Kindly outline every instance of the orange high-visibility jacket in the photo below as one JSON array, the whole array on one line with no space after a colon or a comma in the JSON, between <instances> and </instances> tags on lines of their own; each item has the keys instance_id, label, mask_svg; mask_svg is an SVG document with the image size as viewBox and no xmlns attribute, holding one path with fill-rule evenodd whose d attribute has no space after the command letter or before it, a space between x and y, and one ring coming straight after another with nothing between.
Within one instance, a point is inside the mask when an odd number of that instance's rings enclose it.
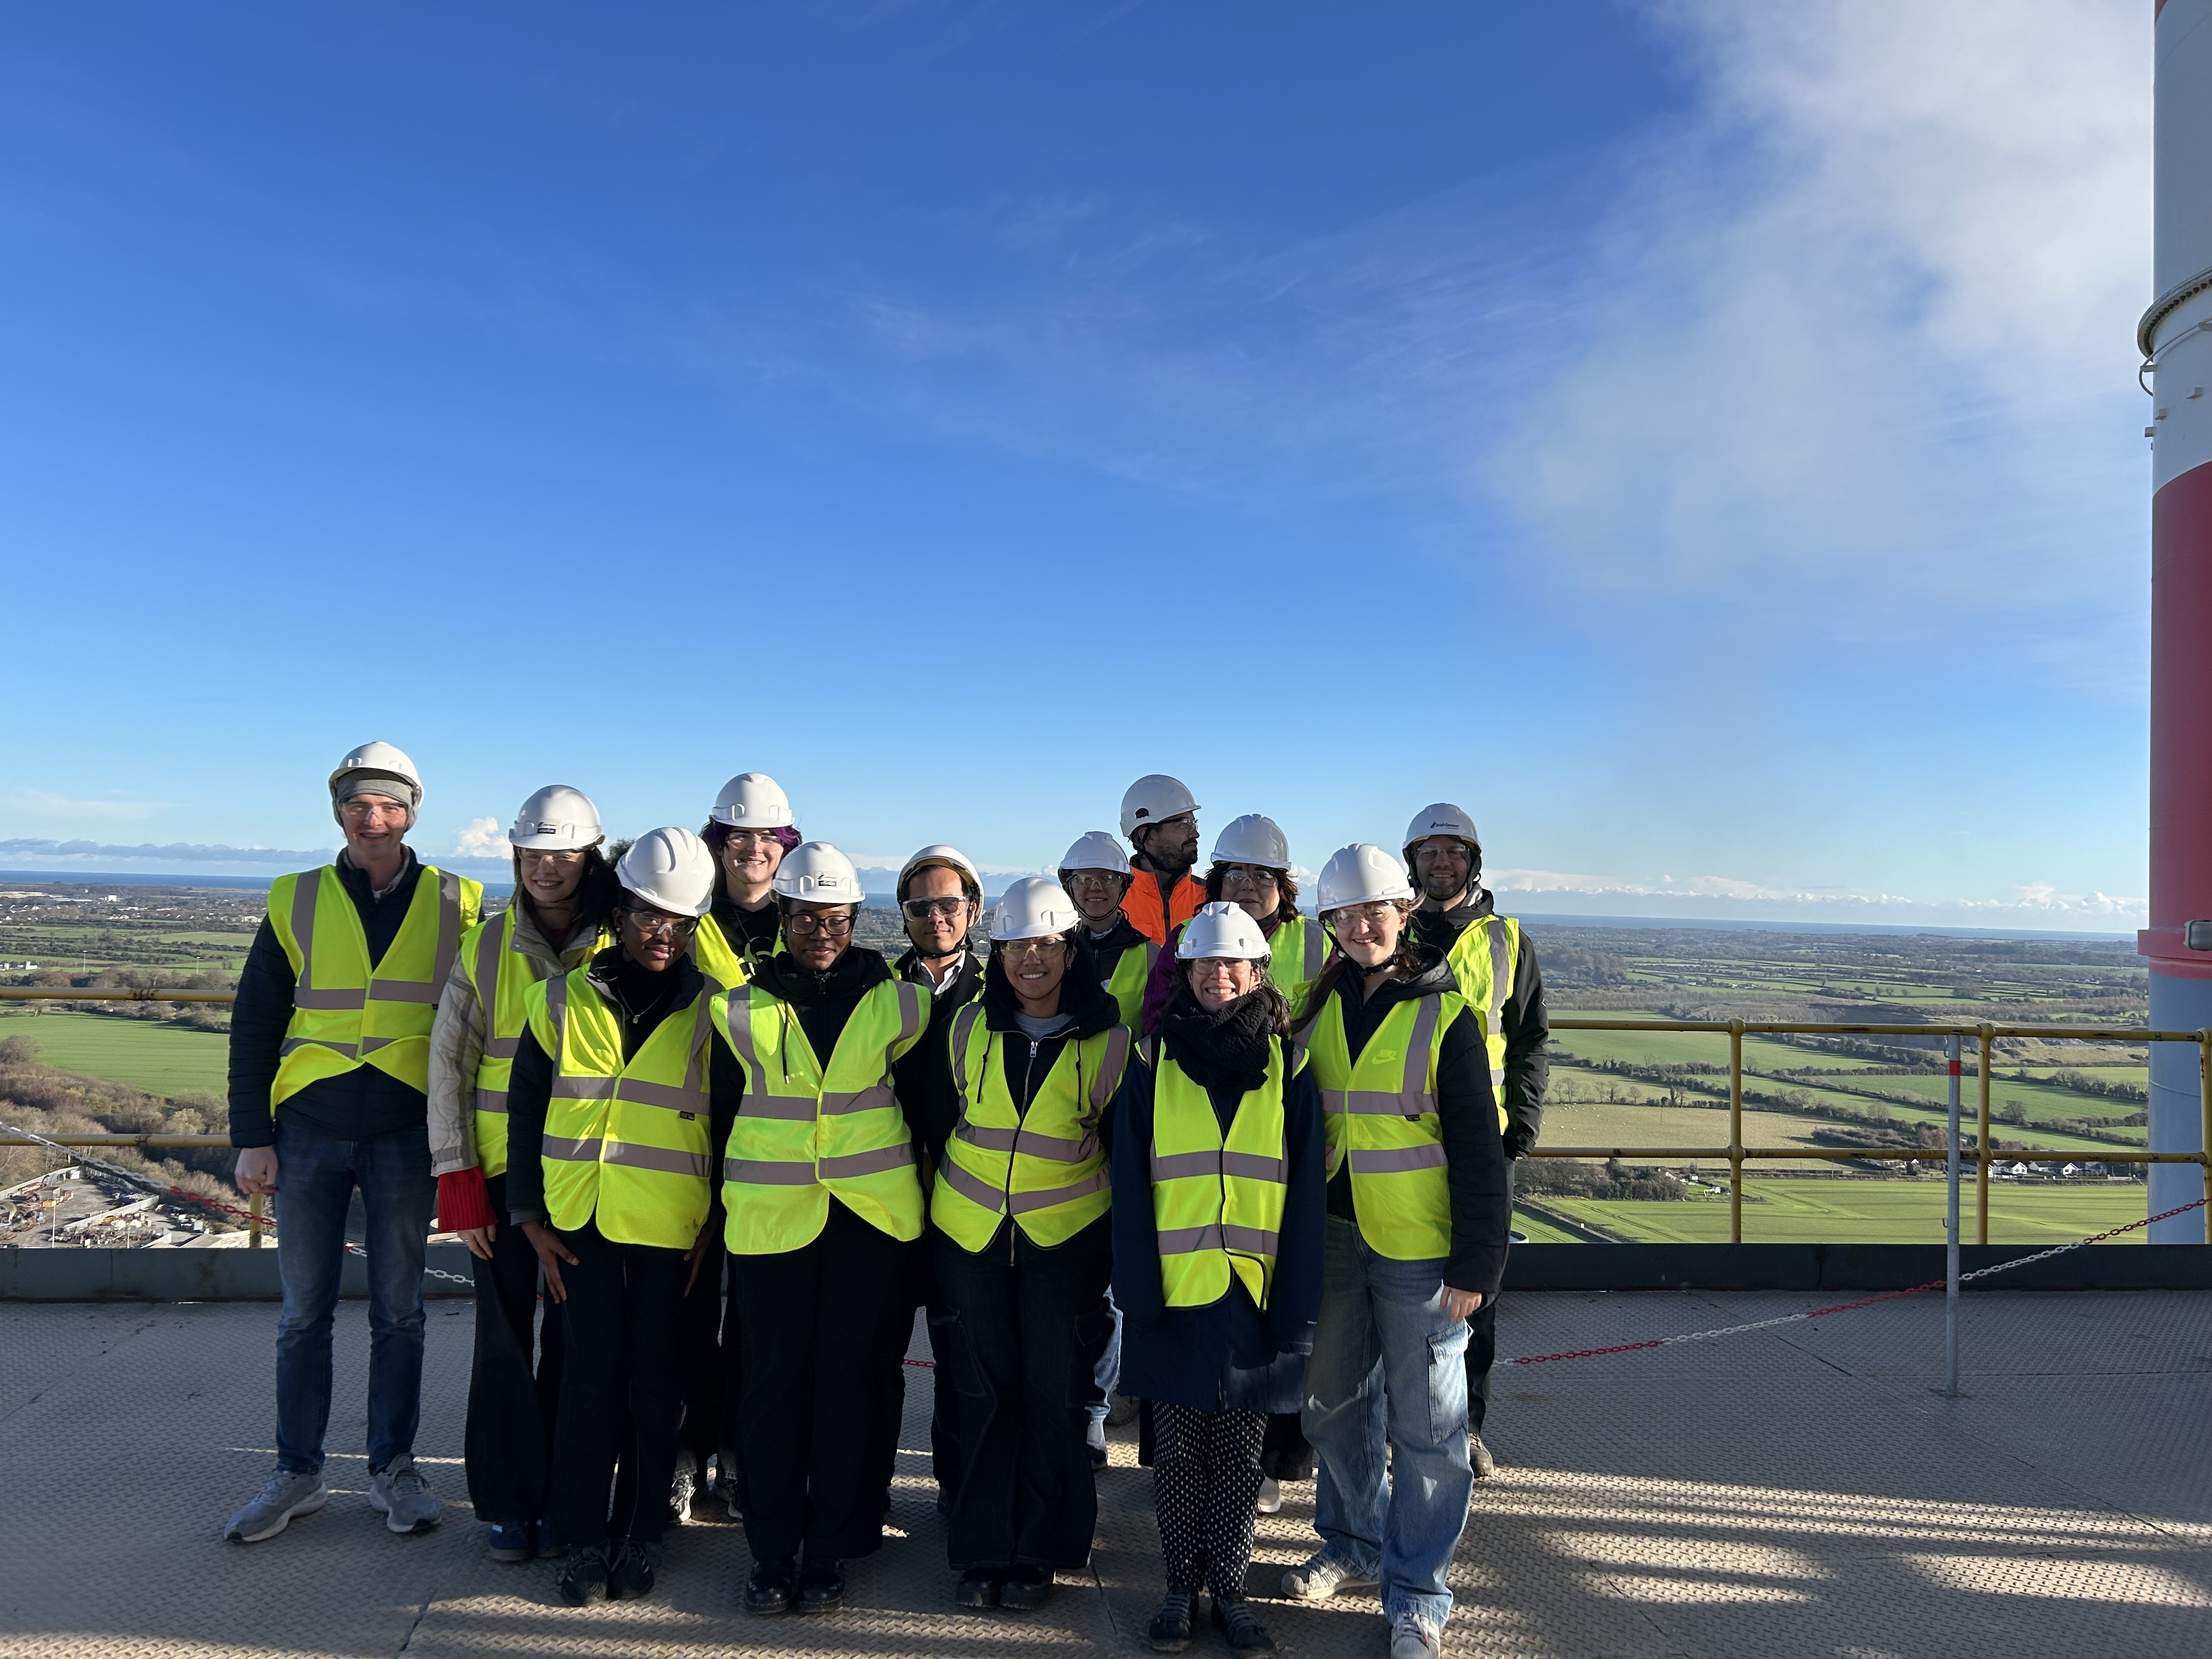
<instances>
[{"instance_id":1,"label":"orange high-visibility jacket","mask_svg":"<svg viewBox=\"0 0 2212 1659\"><path fill-rule=\"evenodd\" d=\"M1133 869L1130 884L1123 896L1121 909L1130 923L1156 945L1164 945L1170 930L1190 919L1206 901L1205 885L1187 873L1173 887L1166 915L1163 914L1160 888L1157 876L1143 869Z\"/></svg>"}]
</instances>

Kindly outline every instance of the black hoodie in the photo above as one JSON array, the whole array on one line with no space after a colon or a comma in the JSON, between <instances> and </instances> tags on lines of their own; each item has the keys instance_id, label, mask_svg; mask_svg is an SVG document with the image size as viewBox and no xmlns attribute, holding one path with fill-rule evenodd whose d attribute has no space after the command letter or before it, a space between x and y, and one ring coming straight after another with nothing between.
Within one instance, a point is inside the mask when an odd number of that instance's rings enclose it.
<instances>
[{"instance_id":1,"label":"black hoodie","mask_svg":"<svg viewBox=\"0 0 2212 1659\"><path fill-rule=\"evenodd\" d=\"M1500 1023L1505 1041L1504 1101L1510 1120L1504 1135L1508 1158L1524 1158L1539 1137L1548 1074L1548 1018L1536 953L1525 929L1522 933L1514 981L1500 1009ZM1418 941L1448 953L1467 926L1495 912L1492 894L1478 884L1469 900L1449 909L1416 908L1412 916L1413 930Z\"/></svg>"},{"instance_id":2,"label":"black hoodie","mask_svg":"<svg viewBox=\"0 0 2212 1659\"><path fill-rule=\"evenodd\" d=\"M1444 1032L1438 1065L1437 1102L1441 1139L1447 1156L1452 1240L1443 1281L1451 1288L1495 1296L1502 1279L1512 1211L1508 1174L1480 1024L1471 1011L1462 1011ZM1391 1008L1432 992L1455 992L1456 981L1441 951L1417 945L1419 965L1411 978L1386 980L1368 998L1361 975L1347 963L1334 989L1341 1007L1348 1053L1355 1062ZM1348 1162L1328 1185L1328 1212L1348 1220L1355 1218Z\"/></svg>"}]
</instances>

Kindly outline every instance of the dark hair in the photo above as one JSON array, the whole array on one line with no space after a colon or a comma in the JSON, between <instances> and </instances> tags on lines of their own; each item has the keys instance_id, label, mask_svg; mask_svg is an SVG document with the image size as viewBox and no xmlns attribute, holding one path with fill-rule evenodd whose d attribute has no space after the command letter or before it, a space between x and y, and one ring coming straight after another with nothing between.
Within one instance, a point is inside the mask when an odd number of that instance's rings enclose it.
<instances>
[{"instance_id":1,"label":"dark hair","mask_svg":"<svg viewBox=\"0 0 2212 1659\"><path fill-rule=\"evenodd\" d=\"M1300 1033L1311 1024L1352 963L1340 945L1320 975L1308 987L1291 1029ZM1412 903L1401 900L1395 902L1405 919L1396 950L1378 969L1359 970L1364 973L1379 971L1408 978L1420 967L1420 949L1410 924Z\"/></svg>"},{"instance_id":2,"label":"dark hair","mask_svg":"<svg viewBox=\"0 0 2212 1659\"><path fill-rule=\"evenodd\" d=\"M1271 1007L1270 1030L1277 1036L1287 1036L1291 1030L1291 1012L1287 997L1273 979L1263 969L1255 988L1237 1001L1255 997ZM1196 994L1190 986L1187 970L1194 963L1178 960L1174 988L1168 1002L1170 1010L1179 1000L1198 1006Z\"/></svg>"},{"instance_id":3,"label":"dark hair","mask_svg":"<svg viewBox=\"0 0 2212 1659\"><path fill-rule=\"evenodd\" d=\"M713 855L714 872L714 903L730 902L726 871L721 860L722 850L735 828L710 818L699 833ZM786 826L772 828L766 832L781 845L787 854L801 843L802 838L796 829Z\"/></svg>"},{"instance_id":4,"label":"dark hair","mask_svg":"<svg viewBox=\"0 0 2212 1659\"><path fill-rule=\"evenodd\" d=\"M587 925L595 932L605 927L623 896L609 850L602 844L585 849L584 867L574 896L576 912L571 933ZM553 936L522 880L520 849L513 854L514 897L524 915L556 951L562 941ZM617 843L617 854L629 844Z\"/></svg>"},{"instance_id":5,"label":"dark hair","mask_svg":"<svg viewBox=\"0 0 2212 1659\"><path fill-rule=\"evenodd\" d=\"M1296 904L1299 890L1295 878L1288 870L1271 866L1263 866L1274 872L1278 883L1278 902L1274 914L1279 923L1297 915ZM1208 902L1220 902L1226 872L1231 864L1249 864L1249 860L1213 862L1207 872L1204 883Z\"/></svg>"}]
</instances>

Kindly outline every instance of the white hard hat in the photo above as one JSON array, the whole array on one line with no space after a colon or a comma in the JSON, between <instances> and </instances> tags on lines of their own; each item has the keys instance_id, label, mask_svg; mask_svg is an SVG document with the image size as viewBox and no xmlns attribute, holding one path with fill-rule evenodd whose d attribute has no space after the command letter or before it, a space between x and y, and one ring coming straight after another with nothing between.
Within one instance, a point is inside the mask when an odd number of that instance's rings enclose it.
<instances>
[{"instance_id":1,"label":"white hard hat","mask_svg":"<svg viewBox=\"0 0 2212 1659\"><path fill-rule=\"evenodd\" d=\"M764 774L748 772L733 776L723 786L710 815L712 820L733 828L765 829L793 827L793 817L787 794L775 781Z\"/></svg>"},{"instance_id":2,"label":"white hard hat","mask_svg":"<svg viewBox=\"0 0 2212 1659\"><path fill-rule=\"evenodd\" d=\"M1120 822L1122 835L1130 836L1138 827L1154 824L1164 819L1199 810L1199 805L1183 782L1168 775L1149 775L1136 781L1126 791L1121 805Z\"/></svg>"},{"instance_id":3,"label":"white hard hat","mask_svg":"<svg viewBox=\"0 0 2212 1659\"><path fill-rule=\"evenodd\" d=\"M1045 877L1024 877L1011 884L1002 895L991 919L990 937L995 942L1058 936L1075 927L1080 917L1066 893L1057 883Z\"/></svg>"},{"instance_id":4,"label":"white hard hat","mask_svg":"<svg viewBox=\"0 0 2212 1659\"><path fill-rule=\"evenodd\" d=\"M1116 837L1105 830L1092 830L1081 835L1069 848L1056 866L1061 871L1085 870L1105 870L1127 875L1130 869L1129 857Z\"/></svg>"},{"instance_id":5,"label":"white hard hat","mask_svg":"<svg viewBox=\"0 0 2212 1659\"><path fill-rule=\"evenodd\" d=\"M1317 884L1317 907L1323 915L1334 908L1379 900L1413 901L1416 896L1401 861L1382 848L1365 842L1345 847L1332 855L1322 869Z\"/></svg>"},{"instance_id":6,"label":"white hard hat","mask_svg":"<svg viewBox=\"0 0 2212 1659\"><path fill-rule=\"evenodd\" d=\"M933 844L919 850L907 860L899 872L895 890L901 902L904 899L909 878L926 867L951 867L963 874L964 884L975 899L980 902L981 890L981 876L970 860L957 848L945 844Z\"/></svg>"},{"instance_id":7,"label":"white hard hat","mask_svg":"<svg viewBox=\"0 0 2212 1659\"><path fill-rule=\"evenodd\" d=\"M1273 819L1260 814L1247 814L1233 819L1218 832L1212 854L1212 862L1249 864L1286 872L1291 866L1285 836Z\"/></svg>"},{"instance_id":8,"label":"white hard hat","mask_svg":"<svg viewBox=\"0 0 2212 1659\"><path fill-rule=\"evenodd\" d=\"M420 777L411 759L396 746L380 741L370 741L350 750L331 774L328 781L335 817L338 805L353 793L380 793L401 801L409 807L409 823L411 828L423 793ZM380 781L392 784L390 789L374 787Z\"/></svg>"},{"instance_id":9,"label":"white hard hat","mask_svg":"<svg viewBox=\"0 0 2212 1659\"><path fill-rule=\"evenodd\" d=\"M668 825L641 835L624 853L616 869L623 888L663 911L696 918L708 914L714 892L715 861L702 838L688 829Z\"/></svg>"},{"instance_id":10,"label":"white hard hat","mask_svg":"<svg viewBox=\"0 0 2212 1659\"><path fill-rule=\"evenodd\" d=\"M1407 827L1402 844L1408 861L1416 845L1433 836L1446 836L1462 840L1474 850L1480 851L1479 834L1472 818L1456 805L1440 801L1425 807L1415 814Z\"/></svg>"},{"instance_id":11,"label":"white hard hat","mask_svg":"<svg viewBox=\"0 0 2212 1659\"><path fill-rule=\"evenodd\" d=\"M1219 901L1203 903L1184 926L1176 947L1177 960L1186 963L1209 958L1225 958L1263 962L1271 957L1270 946L1258 923L1240 905Z\"/></svg>"},{"instance_id":12,"label":"white hard hat","mask_svg":"<svg viewBox=\"0 0 2212 1659\"><path fill-rule=\"evenodd\" d=\"M846 854L826 841L805 842L787 854L778 866L772 884L774 892L781 897L806 902L860 905L864 902L864 893L857 870Z\"/></svg>"},{"instance_id":13,"label":"white hard hat","mask_svg":"<svg viewBox=\"0 0 2212 1659\"><path fill-rule=\"evenodd\" d=\"M507 839L516 849L544 850L581 850L599 844L605 838L598 811L591 799L579 790L566 785L550 785L537 791L520 806Z\"/></svg>"}]
</instances>

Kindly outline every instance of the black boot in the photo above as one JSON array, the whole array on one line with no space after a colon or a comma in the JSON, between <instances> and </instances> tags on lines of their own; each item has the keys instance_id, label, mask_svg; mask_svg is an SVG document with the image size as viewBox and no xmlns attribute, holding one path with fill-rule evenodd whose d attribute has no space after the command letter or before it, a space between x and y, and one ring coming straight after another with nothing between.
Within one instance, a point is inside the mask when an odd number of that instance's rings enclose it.
<instances>
[{"instance_id":1,"label":"black boot","mask_svg":"<svg viewBox=\"0 0 2212 1659\"><path fill-rule=\"evenodd\" d=\"M1182 1653L1188 1646L1192 1638L1191 1595L1187 1593L1169 1593L1148 1627L1147 1644L1154 1652Z\"/></svg>"},{"instance_id":2,"label":"black boot","mask_svg":"<svg viewBox=\"0 0 2212 1659\"><path fill-rule=\"evenodd\" d=\"M970 1569L963 1574L956 1587L955 1596L956 1606L966 1609L983 1609L997 1605L1002 1573L996 1573L988 1569Z\"/></svg>"},{"instance_id":3,"label":"black boot","mask_svg":"<svg viewBox=\"0 0 2212 1659\"><path fill-rule=\"evenodd\" d=\"M586 1547L571 1547L568 1551L563 1567L556 1583L561 1599L572 1607L584 1607L595 1595L605 1594L609 1585L610 1565L607 1546L604 1542Z\"/></svg>"},{"instance_id":4,"label":"black boot","mask_svg":"<svg viewBox=\"0 0 2212 1659\"><path fill-rule=\"evenodd\" d=\"M1054 1584L1054 1574L1049 1569L1039 1567L1018 1567L1006 1577L1000 1590L1000 1606L1011 1610L1030 1611L1042 1607L1051 1596Z\"/></svg>"},{"instance_id":5,"label":"black boot","mask_svg":"<svg viewBox=\"0 0 2212 1659\"><path fill-rule=\"evenodd\" d=\"M778 1615L790 1612L796 1596L796 1564L787 1561L779 1563L758 1563L754 1567L746 1584L744 1601L747 1613L767 1616Z\"/></svg>"},{"instance_id":6,"label":"black boot","mask_svg":"<svg viewBox=\"0 0 2212 1659\"><path fill-rule=\"evenodd\" d=\"M663 1544L624 1540L612 1557L608 1572L607 1595L610 1601L640 1598L649 1593L654 1586L656 1570L664 1553Z\"/></svg>"},{"instance_id":7,"label":"black boot","mask_svg":"<svg viewBox=\"0 0 2212 1659\"><path fill-rule=\"evenodd\" d=\"M834 1559L817 1561L809 1558L803 1565L799 1577L796 1611L804 1613L822 1613L836 1611L842 1607L845 1589L841 1563Z\"/></svg>"}]
</instances>

